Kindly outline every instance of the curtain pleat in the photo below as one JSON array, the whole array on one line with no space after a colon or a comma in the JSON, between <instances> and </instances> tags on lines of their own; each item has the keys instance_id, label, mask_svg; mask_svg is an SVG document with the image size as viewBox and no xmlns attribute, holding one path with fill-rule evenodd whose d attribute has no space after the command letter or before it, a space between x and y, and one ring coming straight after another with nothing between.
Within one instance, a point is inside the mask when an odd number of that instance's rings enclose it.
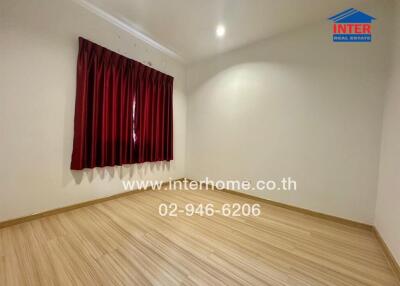
<instances>
[{"instance_id":1,"label":"curtain pleat","mask_svg":"<svg viewBox=\"0 0 400 286\"><path fill-rule=\"evenodd\" d=\"M79 49L77 65L77 85L75 109L73 149L71 163L71 169L78 170L89 168L159 161L169 161L173 159L173 125L172 102L173 78L138 62L118 54L82 38L79 38Z\"/></svg>"}]
</instances>

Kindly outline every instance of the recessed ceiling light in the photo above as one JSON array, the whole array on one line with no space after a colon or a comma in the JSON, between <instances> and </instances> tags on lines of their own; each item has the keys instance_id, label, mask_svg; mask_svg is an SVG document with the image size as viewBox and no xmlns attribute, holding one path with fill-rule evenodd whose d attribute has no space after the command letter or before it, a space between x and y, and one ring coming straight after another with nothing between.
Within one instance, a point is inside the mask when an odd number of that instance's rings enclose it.
<instances>
[{"instance_id":1,"label":"recessed ceiling light","mask_svg":"<svg viewBox=\"0 0 400 286\"><path fill-rule=\"evenodd\" d=\"M217 37L223 37L225 34L225 27L222 25L218 25L216 29L216 33Z\"/></svg>"}]
</instances>

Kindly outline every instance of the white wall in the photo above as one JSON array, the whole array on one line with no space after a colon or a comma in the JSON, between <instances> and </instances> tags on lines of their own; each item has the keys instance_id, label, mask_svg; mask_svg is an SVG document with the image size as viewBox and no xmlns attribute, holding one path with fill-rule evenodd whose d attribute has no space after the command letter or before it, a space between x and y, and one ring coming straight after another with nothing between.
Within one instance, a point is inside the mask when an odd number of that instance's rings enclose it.
<instances>
[{"instance_id":1,"label":"white wall","mask_svg":"<svg viewBox=\"0 0 400 286\"><path fill-rule=\"evenodd\" d=\"M388 85L388 89L385 98L383 126L381 152L378 192L376 210L375 225L378 230L400 265L400 160L400 65L400 3L397 1L395 11L394 39L392 67L391 74Z\"/></svg>"},{"instance_id":2,"label":"white wall","mask_svg":"<svg viewBox=\"0 0 400 286\"><path fill-rule=\"evenodd\" d=\"M187 177L200 180L206 177L215 180L241 179L253 181L271 179L277 180L290 176L297 181L297 191L250 192L254 195L332 215L367 223L373 223L377 184L381 123L388 59L385 27L390 6L387 1L380 1L380 5L369 5L361 9L379 19L373 26L373 44L331 43L331 24L326 20L266 40L257 44L227 53L189 67L187 73L188 113L187 152L186 161Z\"/></svg>"},{"instance_id":3,"label":"white wall","mask_svg":"<svg viewBox=\"0 0 400 286\"><path fill-rule=\"evenodd\" d=\"M378 21L374 25L374 42L370 44L333 44L330 39L330 25L326 20L211 59L188 67L187 89L189 93L187 116L184 92L185 72L180 64L69 0L1 0L0 5L0 122L1 141L0 156L0 221L114 194L122 191L120 179L160 179L187 177L199 180L207 176L213 179L274 179L290 176L298 181L298 190L292 193L276 192L252 194L290 204L372 224L376 192L383 98L388 60L385 27L387 20L387 2L383 1L380 7L363 7L363 10L377 17ZM71 172L69 168L72 145L78 36L82 36L139 61L152 62L154 67L175 77L174 104L175 160L170 164L145 164L137 166L99 169L82 172ZM394 228L400 216L395 204L399 199L396 188L399 184L395 158L400 151L398 147L397 109L400 105L396 81L400 73L400 56L397 55L386 102L378 201L376 211L376 225L399 259L399 230ZM185 160L186 118L188 134L187 167L185 173Z\"/></svg>"},{"instance_id":4,"label":"white wall","mask_svg":"<svg viewBox=\"0 0 400 286\"><path fill-rule=\"evenodd\" d=\"M186 106L184 92L185 73L183 67L178 63L83 8L71 0L39 0L35 1L15 0L1 0L0 5L0 126L1 138L0 159L0 221L110 195L124 191L119 178L130 179L164 179L184 177L185 136ZM154 67L175 77L174 86L174 150L175 160L169 164L145 164L133 167L97 169L89 172L71 172L69 168L73 136L73 126L76 79L76 63L78 48L78 36L82 36L99 44L137 60L144 62L151 61Z\"/></svg>"}]
</instances>

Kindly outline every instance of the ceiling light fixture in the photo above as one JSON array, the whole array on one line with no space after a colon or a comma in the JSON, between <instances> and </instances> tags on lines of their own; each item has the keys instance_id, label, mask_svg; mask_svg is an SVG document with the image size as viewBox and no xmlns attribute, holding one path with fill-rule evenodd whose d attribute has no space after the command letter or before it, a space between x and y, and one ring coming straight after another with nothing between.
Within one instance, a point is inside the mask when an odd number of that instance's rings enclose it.
<instances>
[{"instance_id":1,"label":"ceiling light fixture","mask_svg":"<svg viewBox=\"0 0 400 286\"><path fill-rule=\"evenodd\" d=\"M224 36L226 31L224 26L222 25L218 25L216 29L216 33L217 37L221 38L222 37Z\"/></svg>"}]
</instances>

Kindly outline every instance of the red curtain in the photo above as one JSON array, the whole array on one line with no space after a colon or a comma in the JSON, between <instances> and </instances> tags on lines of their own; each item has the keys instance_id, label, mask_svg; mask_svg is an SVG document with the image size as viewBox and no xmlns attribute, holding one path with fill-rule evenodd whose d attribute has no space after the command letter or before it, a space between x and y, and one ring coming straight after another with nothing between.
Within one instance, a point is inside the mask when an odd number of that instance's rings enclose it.
<instances>
[{"instance_id":1,"label":"red curtain","mask_svg":"<svg viewBox=\"0 0 400 286\"><path fill-rule=\"evenodd\" d=\"M77 68L77 84L74 127L74 136L71 169L78 170L89 168L158 161L169 161L173 159L173 113L172 106L173 78L138 62L118 54L82 38L79 38L79 50Z\"/></svg>"}]
</instances>

